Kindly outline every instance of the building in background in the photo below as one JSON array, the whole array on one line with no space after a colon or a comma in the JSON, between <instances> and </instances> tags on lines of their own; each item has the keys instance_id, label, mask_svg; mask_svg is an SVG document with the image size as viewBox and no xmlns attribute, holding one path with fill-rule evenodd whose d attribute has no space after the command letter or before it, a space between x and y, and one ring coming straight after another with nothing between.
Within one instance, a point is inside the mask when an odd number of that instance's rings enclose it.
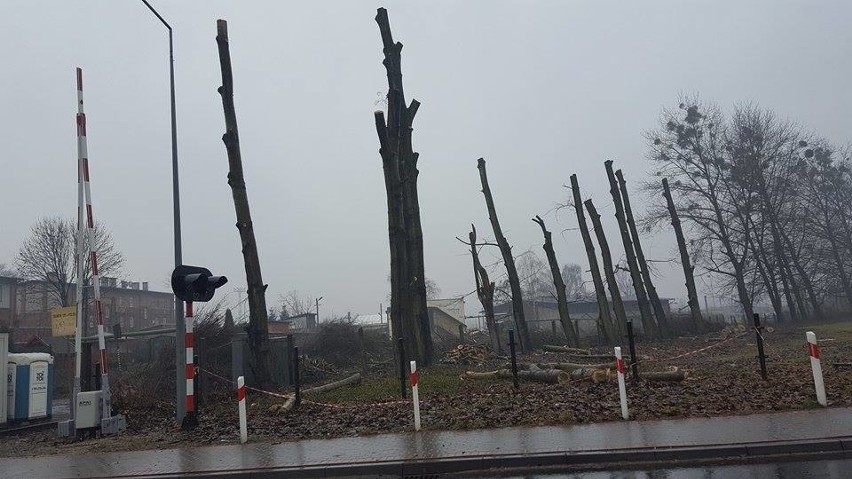
<instances>
[{"instance_id":1,"label":"building in background","mask_svg":"<svg viewBox=\"0 0 852 479\"><path fill-rule=\"evenodd\" d=\"M120 324L123 331L135 331L157 327L174 326L174 295L170 292L151 291L147 282L137 282L119 281L115 278L103 277L101 285L101 296L103 307L105 327L109 330L116 324ZM14 298L14 304L5 310L0 297L0 324L6 321L15 341L19 342L28 340L35 336L46 338L52 336L50 310L62 306L50 292L47 283L43 281L22 281L12 278L0 276L0 294L8 289L10 298ZM91 299L86 314L89 334L95 334L95 317ZM70 284L71 306L75 304L76 292L76 284Z\"/></svg>"}]
</instances>

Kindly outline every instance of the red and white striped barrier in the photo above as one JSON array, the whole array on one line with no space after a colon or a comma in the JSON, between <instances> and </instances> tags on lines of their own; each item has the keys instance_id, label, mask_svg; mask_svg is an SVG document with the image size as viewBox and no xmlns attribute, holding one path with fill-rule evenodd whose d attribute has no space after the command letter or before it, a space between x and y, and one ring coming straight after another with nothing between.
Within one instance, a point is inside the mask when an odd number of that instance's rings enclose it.
<instances>
[{"instance_id":1,"label":"red and white striped barrier","mask_svg":"<svg viewBox=\"0 0 852 479\"><path fill-rule=\"evenodd\" d=\"M247 443L247 428L246 405L246 388L244 378L244 376L239 376L237 380L237 396L239 416L240 437L241 443Z\"/></svg>"},{"instance_id":2,"label":"red and white striped barrier","mask_svg":"<svg viewBox=\"0 0 852 479\"><path fill-rule=\"evenodd\" d=\"M824 384L820 356L820 352L816 337L813 332L808 331L806 334L807 343L813 375L817 399L822 406L827 406L827 401Z\"/></svg>"},{"instance_id":3,"label":"red and white striped barrier","mask_svg":"<svg viewBox=\"0 0 852 479\"><path fill-rule=\"evenodd\" d=\"M419 380L419 374L417 371L416 361L411 361L410 364L411 371L410 376L410 380L412 391L412 398L414 413L414 421L415 431L419 431L421 427L419 396L418 386Z\"/></svg>"},{"instance_id":4,"label":"red and white striped barrier","mask_svg":"<svg viewBox=\"0 0 852 479\"><path fill-rule=\"evenodd\" d=\"M195 373L194 360L194 315L192 302L186 302L185 318L185 345L186 365L185 369L186 391L186 414L188 419L184 423L191 427L197 425L197 417L195 405L194 384Z\"/></svg>"},{"instance_id":5,"label":"red and white striped barrier","mask_svg":"<svg viewBox=\"0 0 852 479\"><path fill-rule=\"evenodd\" d=\"M621 411L623 419L628 421L629 415L627 400L625 380L625 364L622 357L621 347L615 347L614 352L616 363L617 375L620 399Z\"/></svg>"},{"instance_id":6,"label":"red and white striped barrier","mask_svg":"<svg viewBox=\"0 0 852 479\"><path fill-rule=\"evenodd\" d=\"M78 112L76 117L78 153L78 249L78 283L77 287L78 319L80 315L82 300L82 278L84 270L83 259L88 252L91 270L96 322L101 369L102 417L107 420L111 415L111 397L108 376L108 366L103 319L103 308L100 291L100 279L98 265L93 215L87 145L86 115L84 111L82 69L77 67L77 82ZM75 345L77 349L78 359L80 355L80 332L79 327L75 339ZM80 375L80 363L77 359L76 366L76 380Z\"/></svg>"}]
</instances>

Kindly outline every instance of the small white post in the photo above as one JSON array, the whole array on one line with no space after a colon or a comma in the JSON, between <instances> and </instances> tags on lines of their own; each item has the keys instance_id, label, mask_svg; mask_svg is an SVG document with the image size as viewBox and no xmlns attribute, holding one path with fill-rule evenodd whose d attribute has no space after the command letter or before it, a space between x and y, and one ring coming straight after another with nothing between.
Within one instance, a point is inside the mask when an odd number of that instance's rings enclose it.
<instances>
[{"instance_id":1,"label":"small white post","mask_svg":"<svg viewBox=\"0 0 852 479\"><path fill-rule=\"evenodd\" d=\"M239 415L240 437L241 443L247 443L247 428L246 405L246 390L244 376L239 376L237 380L237 395Z\"/></svg>"},{"instance_id":2,"label":"small white post","mask_svg":"<svg viewBox=\"0 0 852 479\"><path fill-rule=\"evenodd\" d=\"M414 412L414 421L415 431L419 431L421 427L419 397L418 387L419 379L419 373L417 372L416 361L410 361L410 369L411 367L410 379L412 391L412 396Z\"/></svg>"},{"instance_id":3,"label":"small white post","mask_svg":"<svg viewBox=\"0 0 852 479\"><path fill-rule=\"evenodd\" d=\"M621 411L623 419L628 420L629 418L629 414L627 402L625 379L625 365L622 356L621 347L614 347L614 353L616 360L616 365L621 407Z\"/></svg>"},{"instance_id":4,"label":"small white post","mask_svg":"<svg viewBox=\"0 0 852 479\"><path fill-rule=\"evenodd\" d=\"M823 406L827 406L827 401L823 378L820 357L820 352L815 334L809 330L806 334L807 343L812 369L816 393L818 402Z\"/></svg>"}]
</instances>

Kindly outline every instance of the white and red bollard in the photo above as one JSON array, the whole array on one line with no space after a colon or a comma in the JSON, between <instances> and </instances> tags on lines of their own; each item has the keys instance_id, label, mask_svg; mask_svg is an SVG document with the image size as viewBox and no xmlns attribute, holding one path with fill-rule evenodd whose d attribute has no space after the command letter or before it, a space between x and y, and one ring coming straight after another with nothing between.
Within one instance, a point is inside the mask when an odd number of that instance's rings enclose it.
<instances>
[{"instance_id":1,"label":"white and red bollard","mask_svg":"<svg viewBox=\"0 0 852 479\"><path fill-rule=\"evenodd\" d=\"M237 380L237 396L239 416L240 437L241 443L247 443L247 424L246 401L246 390L244 376L239 376Z\"/></svg>"},{"instance_id":2,"label":"white and red bollard","mask_svg":"<svg viewBox=\"0 0 852 479\"><path fill-rule=\"evenodd\" d=\"M813 332L808 331L806 334L807 343L813 375L817 399L822 406L827 406L827 401L824 384L821 365L820 352L816 337Z\"/></svg>"},{"instance_id":3,"label":"white and red bollard","mask_svg":"<svg viewBox=\"0 0 852 479\"><path fill-rule=\"evenodd\" d=\"M194 363L194 323L193 302L186 302L185 321L185 343L186 365L185 369L186 391L186 413L183 419L182 428L186 430L198 426L198 420L195 402L194 387L195 370Z\"/></svg>"},{"instance_id":4,"label":"white and red bollard","mask_svg":"<svg viewBox=\"0 0 852 479\"><path fill-rule=\"evenodd\" d=\"M625 364L622 357L621 347L615 347L614 350L620 399L621 411L623 419L628 421L629 415L627 400L625 380Z\"/></svg>"},{"instance_id":5,"label":"white and red bollard","mask_svg":"<svg viewBox=\"0 0 852 479\"><path fill-rule=\"evenodd\" d=\"M416 361L411 361L410 364L411 371L410 376L410 380L412 391L412 398L414 413L414 421L415 431L419 431L421 427L419 396L418 386L419 380L419 373L417 372Z\"/></svg>"}]
</instances>

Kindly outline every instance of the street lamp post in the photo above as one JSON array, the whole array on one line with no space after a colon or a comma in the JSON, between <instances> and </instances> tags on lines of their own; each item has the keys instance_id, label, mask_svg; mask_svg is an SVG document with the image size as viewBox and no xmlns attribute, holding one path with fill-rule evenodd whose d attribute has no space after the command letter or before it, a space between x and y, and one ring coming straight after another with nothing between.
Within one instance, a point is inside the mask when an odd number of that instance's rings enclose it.
<instances>
[{"instance_id":1,"label":"street lamp post","mask_svg":"<svg viewBox=\"0 0 852 479\"><path fill-rule=\"evenodd\" d=\"M173 188L174 254L175 268L182 264L179 181L177 143L175 93L174 61L173 44L173 33L172 28L165 20L151 5L147 0L141 0L148 8L162 23L168 29L169 42L170 97L171 115L172 178ZM175 298L175 316L176 338L175 342L176 364L176 420L181 423L186 411L186 406L184 399L186 395L185 386L185 375L186 361L183 342L177 339L185 337L185 326L182 303L179 299Z\"/></svg>"},{"instance_id":2,"label":"street lamp post","mask_svg":"<svg viewBox=\"0 0 852 479\"><path fill-rule=\"evenodd\" d=\"M320 297L316 299L316 321L318 325L320 323L319 314L319 304L323 297Z\"/></svg>"}]
</instances>

